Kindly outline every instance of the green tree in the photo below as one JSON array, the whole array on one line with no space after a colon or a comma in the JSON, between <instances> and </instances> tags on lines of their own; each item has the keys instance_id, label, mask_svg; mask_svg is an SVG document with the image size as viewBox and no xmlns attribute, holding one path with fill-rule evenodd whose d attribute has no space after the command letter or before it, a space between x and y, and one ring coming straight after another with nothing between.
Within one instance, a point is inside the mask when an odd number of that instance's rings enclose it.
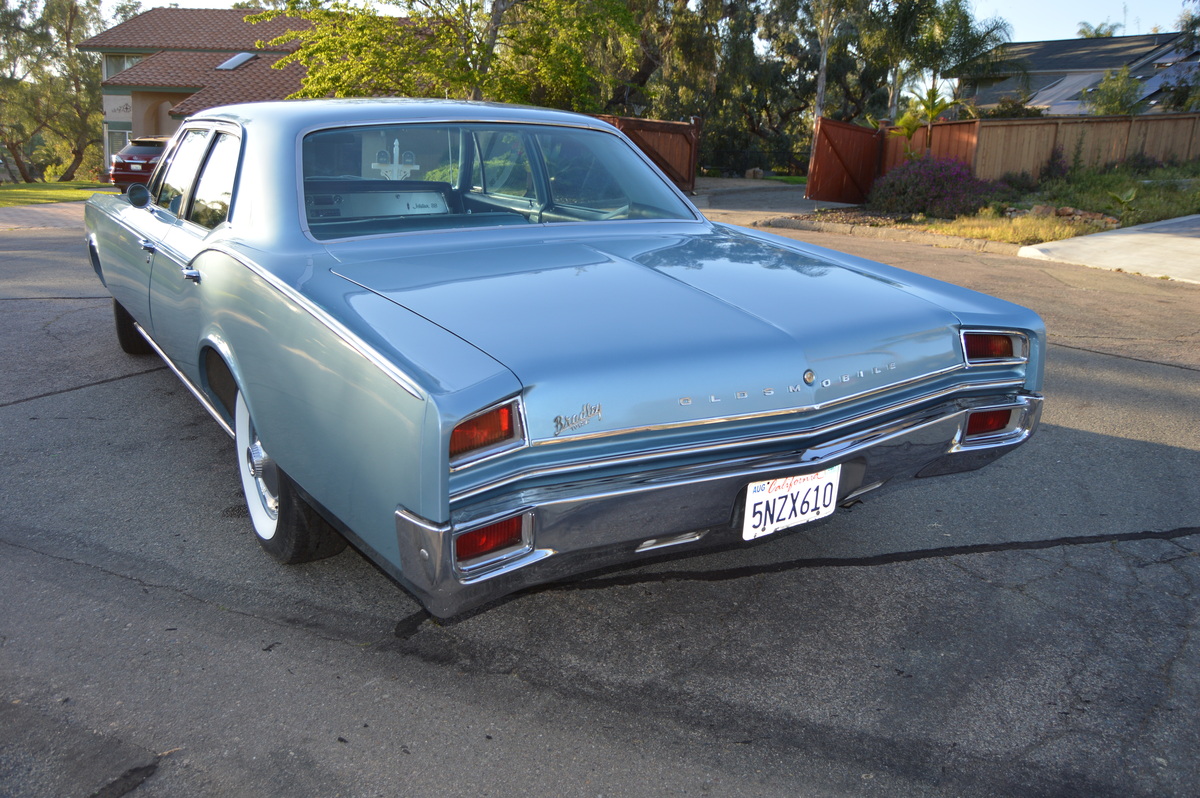
<instances>
[{"instance_id":1,"label":"green tree","mask_svg":"<svg viewBox=\"0 0 1200 798\"><path fill-rule=\"evenodd\" d=\"M1079 22L1077 34L1080 38L1105 38L1114 37L1123 26L1121 23L1111 23L1106 20L1104 22L1093 25L1085 21Z\"/></svg>"},{"instance_id":2,"label":"green tree","mask_svg":"<svg viewBox=\"0 0 1200 798\"><path fill-rule=\"evenodd\" d=\"M0 140L23 181L33 183L37 176L36 171L29 163L33 141L45 127L32 112L37 106L32 79L33 74L46 58L47 37L32 0L0 0Z\"/></svg>"},{"instance_id":3,"label":"green tree","mask_svg":"<svg viewBox=\"0 0 1200 798\"><path fill-rule=\"evenodd\" d=\"M868 7L863 0L807 0L802 6L802 13L806 13L818 46L818 64L813 111L814 123L824 114L828 76L828 65L830 53L855 26Z\"/></svg>"},{"instance_id":4,"label":"green tree","mask_svg":"<svg viewBox=\"0 0 1200 798\"><path fill-rule=\"evenodd\" d=\"M1195 10L1185 8L1177 22L1177 27L1183 34L1176 45L1181 49L1195 48L1200 45L1200 0L1190 0ZM1184 0L1183 6L1188 6L1188 0Z\"/></svg>"},{"instance_id":5,"label":"green tree","mask_svg":"<svg viewBox=\"0 0 1200 798\"><path fill-rule=\"evenodd\" d=\"M276 37L273 44L299 40L299 48L276 65L299 61L308 70L299 96L440 96L505 101L541 101L589 111L601 103L603 77L592 54L600 42L620 49L637 34L636 21L625 4L614 0L383 0L401 13L400 19L340 0L331 3L291 1L285 10L268 10L250 19L257 21L285 15L306 19L312 26Z\"/></svg>"},{"instance_id":6,"label":"green tree","mask_svg":"<svg viewBox=\"0 0 1200 798\"><path fill-rule=\"evenodd\" d=\"M943 0L927 20L915 47L915 62L928 72L931 90L938 91L940 81L950 74L962 77L977 78L1006 63L1002 46L1011 40L1012 26L999 16L977 21L967 0ZM959 96L962 79L954 84L953 93L955 100Z\"/></svg>"},{"instance_id":7,"label":"green tree","mask_svg":"<svg viewBox=\"0 0 1200 798\"><path fill-rule=\"evenodd\" d=\"M913 96L909 111L914 113L915 118L926 127L926 155L931 154L932 140L932 124L940 118L951 108L960 104L958 100L942 97L937 86L931 85L924 94ZM908 137L911 142L912 135L908 133Z\"/></svg>"},{"instance_id":8,"label":"green tree","mask_svg":"<svg viewBox=\"0 0 1200 798\"><path fill-rule=\"evenodd\" d=\"M35 74L41 109L39 116L52 140L51 152L58 148L67 156L55 171L60 181L72 181L91 149L101 144L102 122L100 76L100 56L77 50L78 43L103 29L103 22L100 0L47 0L43 8L42 21L49 38L50 59L42 63Z\"/></svg>"},{"instance_id":9,"label":"green tree","mask_svg":"<svg viewBox=\"0 0 1200 798\"><path fill-rule=\"evenodd\" d=\"M1142 90L1142 82L1130 75L1129 69L1126 65L1117 72L1106 70L1104 77L1097 86L1087 92L1085 96L1085 103L1094 115L1132 115L1137 112Z\"/></svg>"},{"instance_id":10,"label":"green tree","mask_svg":"<svg viewBox=\"0 0 1200 798\"><path fill-rule=\"evenodd\" d=\"M936 0L872 0L868 21L860 37L863 42L877 52L886 64L889 76L888 85L888 117L895 121L899 116L899 105L905 83L920 69L914 62L917 56L917 48L923 31L936 10Z\"/></svg>"}]
</instances>

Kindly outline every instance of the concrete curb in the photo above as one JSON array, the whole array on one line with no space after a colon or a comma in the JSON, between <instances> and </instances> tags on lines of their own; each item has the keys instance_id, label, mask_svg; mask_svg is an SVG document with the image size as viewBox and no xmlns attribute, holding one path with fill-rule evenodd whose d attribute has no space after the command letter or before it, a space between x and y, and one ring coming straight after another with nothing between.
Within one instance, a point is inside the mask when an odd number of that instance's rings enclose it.
<instances>
[{"instance_id":1,"label":"concrete curb","mask_svg":"<svg viewBox=\"0 0 1200 798\"><path fill-rule=\"evenodd\" d=\"M896 228L801 220L790 217L777 217L760 220L756 226L803 230L881 239L1005 255L1016 256L1022 245L917 231L911 231Z\"/></svg>"}]
</instances>

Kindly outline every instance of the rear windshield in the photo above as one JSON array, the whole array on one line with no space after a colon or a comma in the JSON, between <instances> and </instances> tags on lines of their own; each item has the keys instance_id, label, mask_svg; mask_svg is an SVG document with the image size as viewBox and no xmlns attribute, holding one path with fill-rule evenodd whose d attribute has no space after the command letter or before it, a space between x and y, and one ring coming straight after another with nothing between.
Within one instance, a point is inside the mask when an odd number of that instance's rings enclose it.
<instances>
[{"instance_id":1,"label":"rear windshield","mask_svg":"<svg viewBox=\"0 0 1200 798\"><path fill-rule=\"evenodd\" d=\"M600 131L552 126L413 124L332 129L309 134L303 142L304 194L308 228L317 239L332 239L408 231L504 225L644 219L695 219L690 209L675 192L622 138Z\"/></svg>"},{"instance_id":2,"label":"rear windshield","mask_svg":"<svg viewBox=\"0 0 1200 798\"><path fill-rule=\"evenodd\" d=\"M120 150L120 155L125 156L135 155L142 156L150 156L161 155L165 142L132 142Z\"/></svg>"}]
</instances>

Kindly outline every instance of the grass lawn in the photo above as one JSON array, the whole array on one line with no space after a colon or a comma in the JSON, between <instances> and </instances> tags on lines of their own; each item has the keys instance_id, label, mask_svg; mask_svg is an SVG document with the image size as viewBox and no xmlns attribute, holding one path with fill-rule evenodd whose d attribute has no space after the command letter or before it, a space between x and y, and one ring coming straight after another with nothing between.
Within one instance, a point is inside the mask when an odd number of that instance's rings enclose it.
<instances>
[{"instance_id":1,"label":"grass lawn","mask_svg":"<svg viewBox=\"0 0 1200 798\"><path fill-rule=\"evenodd\" d=\"M115 187L109 184L86 182L76 182L56 183L0 183L0 208L49 203L85 201L98 191L116 191Z\"/></svg>"}]
</instances>

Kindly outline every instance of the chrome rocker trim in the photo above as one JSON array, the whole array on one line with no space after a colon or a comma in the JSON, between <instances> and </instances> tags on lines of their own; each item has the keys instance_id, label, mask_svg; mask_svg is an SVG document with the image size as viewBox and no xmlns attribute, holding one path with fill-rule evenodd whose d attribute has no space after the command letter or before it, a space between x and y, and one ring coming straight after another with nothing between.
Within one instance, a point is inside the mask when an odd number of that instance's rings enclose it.
<instances>
[{"instance_id":1,"label":"chrome rocker trim","mask_svg":"<svg viewBox=\"0 0 1200 798\"><path fill-rule=\"evenodd\" d=\"M182 373L148 333L135 321L134 326L137 331L146 341L160 358L232 440L235 436L235 432L226 419L207 396Z\"/></svg>"}]
</instances>

